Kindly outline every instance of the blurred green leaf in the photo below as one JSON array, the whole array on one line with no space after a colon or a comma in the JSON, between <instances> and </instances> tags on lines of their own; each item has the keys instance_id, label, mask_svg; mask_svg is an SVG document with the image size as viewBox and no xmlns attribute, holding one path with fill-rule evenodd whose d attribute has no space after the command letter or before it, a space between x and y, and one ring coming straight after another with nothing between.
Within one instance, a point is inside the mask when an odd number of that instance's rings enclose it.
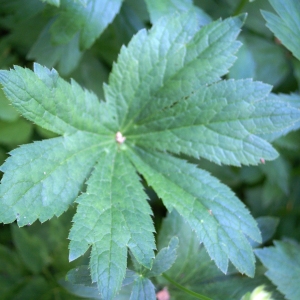
<instances>
[{"instance_id":1,"label":"blurred green leaf","mask_svg":"<svg viewBox=\"0 0 300 300\"><path fill-rule=\"evenodd\" d=\"M59 7L60 5L60 0L40 0L43 2L47 2L49 4Z\"/></svg>"},{"instance_id":2,"label":"blurred green leaf","mask_svg":"<svg viewBox=\"0 0 300 300\"><path fill-rule=\"evenodd\" d=\"M300 50L299 46L300 42L300 2L297 0L288 0L290 1L282 0L269 0L272 6L275 10L278 15L266 11L262 11L263 16L267 22L267 26L275 35L294 55L300 61Z\"/></svg>"},{"instance_id":3,"label":"blurred green leaf","mask_svg":"<svg viewBox=\"0 0 300 300\"><path fill-rule=\"evenodd\" d=\"M20 118L13 122L6 122L0 121L0 143L14 147L21 144L29 142L33 127L32 124L22 118Z\"/></svg>"},{"instance_id":4,"label":"blurred green leaf","mask_svg":"<svg viewBox=\"0 0 300 300\"><path fill-rule=\"evenodd\" d=\"M237 79L246 78L254 78L252 79L275 85L279 85L289 73L289 66L283 49L278 45L262 37L251 34L244 34L242 40L243 45L237 54L238 59L230 70L229 77Z\"/></svg>"},{"instance_id":5,"label":"blurred green leaf","mask_svg":"<svg viewBox=\"0 0 300 300\"><path fill-rule=\"evenodd\" d=\"M31 236L26 230L26 228L19 228L15 225L11 225L13 241L23 262L32 273L37 274L41 272L44 267L50 263L50 258L47 247L40 239L35 236Z\"/></svg>"},{"instance_id":6,"label":"blurred green leaf","mask_svg":"<svg viewBox=\"0 0 300 300\"><path fill-rule=\"evenodd\" d=\"M6 97L4 93L0 87L0 120L8 122L12 122L17 120L19 118L19 114L16 110L16 109L12 107L11 103L9 101Z\"/></svg>"},{"instance_id":7,"label":"blurred green leaf","mask_svg":"<svg viewBox=\"0 0 300 300\"><path fill-rule=\"evenodd\" d=\"M300 298L300 287L299 283L300 265L300 246L297 242L281 241L274 241L274 247L268 247L261 249L254 250L258 257L262 262L267 269L266 276L278 287L279 291L283 293L287 299L292 300L296 300Z\"/></svg>"},{"instance_id":8,"label":"blurred green leaf","mask_svg":"<svg viewBox=\"0 0 300 300\"><path fill-rule=\"evenodd\" d=\"M274 217L266 216L262 217L260 217L256 219L257 223L262 235L262 243L263 244L270 240L273 236L274 235L276 230L279 223L279 219ZM251 240L251 244L253 248L255 248L259 246L260 244L256 242L252 242Z\"/></svg>"},{"instance_id":9,"label":"blurred green leaf","mask_svg":"<svg viewBox=\"0 0 300 300\"><path fill-rule=\"evenodd\" d=\"M51 41L51 36L49 30L52 23L51 21L42 31L35 43L32 46L27 56L28 59L33 59L37 62L50 68L56 66L62 75L69 75L77 66L82 56L82 53L79 49L79 36L75 35L67 44L63 45L53 45Z\"/></svg>"},{"instance_id":10,"label":"blurred green leaf","mask_svg":"<svg viewBox=\"0 0 300 300\"><path fill-rule=\"evenodd\" d=\"M82 50L89 48L105 29L119 11L123 0L88 0L85 6L72 0L61 0L61 3L58 16L51 27L50 31L52 36L52 42L56 44L65 44L72 40L76 33L79 32L79 45Z\"/></svg>"},{"instance_id":11,"label":"blurred green leaf","mask_svg":"<svg viewBox=\"0 0 300 300\"><path fill-rule=\"evenodd\" d=\"M192 11L196 12L199 20L199 25L205 25L211 22L212 20L209 15L208 15L202 10L194 5L192 0L163 0L165 1L157 0L146 0L146 2L150 16L151 22L154 23L161 17L178 12L183 12Z\"/></svg>"}]
</instances>

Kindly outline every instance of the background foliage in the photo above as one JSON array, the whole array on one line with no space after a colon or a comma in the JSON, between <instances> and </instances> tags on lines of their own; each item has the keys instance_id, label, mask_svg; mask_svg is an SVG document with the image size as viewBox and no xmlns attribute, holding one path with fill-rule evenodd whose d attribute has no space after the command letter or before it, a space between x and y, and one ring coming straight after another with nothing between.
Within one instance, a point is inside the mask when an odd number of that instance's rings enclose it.
<instances>
[{"instance_id":1,"label":"background foliage","mask_svg":"<svg viewBox=\"0 0 300 300\"><path fill-rule=\"evenodd\" d=\"M298 109L300 105L299 92L300 82L300 5L297 0L225 1L182 1L86 0L14 0L10 1L0 0L0 69L8 69L15 65L31 68L34 61L50 68L54 66L65 80L73 78L84 87L94 92L102 100L104 95L102 82L108 82L108 76L122 46L128 44L132 37L142 28L149 28L161 17L179 11L195 10L201 26L219 18L225 18L247 12L248 16L239 37L243 45L237 54L237 60L225 78L232 79L250 78L273 85L273 101L283 100ZM299 158L300 142L298 129L300 125L296 123L293 131L278 139L276 133L264 137L272 142L280 155L279 159L255 166L219 166L204 159L182 157L208 171L230 187L249 208L257 222L262 233L263 244L252 242L257 258L255 278L243 277L231 264L225 276L211 260L193 232L175 211L168 215L161 201L153 190L143 182L153 210L158 250L151 272L143 267L131 256L128 263L129 267L120 293L115 299L155 299L155 293L166 288L172 299L229 299L250 299L251 293L256 287L264 285L265 290L272 292L272 299L300 299L299 285L300 263L299 255L300 225L300 177ZM37 222L19 229L15 224L1 226L0 243L0 293L4 299L100 299L95 285L90 282L89 271L86 267L89 261L89 252L72 263L68 262L68 236L75 207L61 216L41 224ZM25 120L10 104L1 90L0 95L0 163L4 162L9 152L19 145L53 137L57 135Z\"/></svg>"}]
</instances>

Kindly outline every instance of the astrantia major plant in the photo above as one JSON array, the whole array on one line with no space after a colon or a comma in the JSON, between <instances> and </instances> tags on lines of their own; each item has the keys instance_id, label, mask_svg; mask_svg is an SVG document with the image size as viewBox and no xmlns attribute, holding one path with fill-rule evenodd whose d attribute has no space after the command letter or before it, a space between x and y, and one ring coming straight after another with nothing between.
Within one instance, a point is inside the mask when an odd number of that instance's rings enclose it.
<instances>
[{"instance_id":1,"label":"astrantia major plant","mask_svg":"<svg viewBox=\"0 0 300 300\"><path fill-rule=\"evenodd\" d=\"M30 224L38 220L42 222L62 214L73 202L77 203L77 210L69 236L70 261L78 258L91 248L90 269L92 281L96 282L103 299L112 299L119 291L126 273L128 249L136 261L145 268L151 270L153 263L155 243L151 209L140 178L140 174L162 200L169 211L176 210L186 221L204 245L210 257L225 274L229 261L243 274L254 276L255 260L248 238L259 242L261 238L256 222L245 207L229 188L205 171L179 158L180 153L197 158L202 157L219 164L235 165L252 165L277 158L277 151L259 135L286 130L300 119L300 111L274 98L267 99L272 86L250 80L221 80L234 62L240 44L236 39L243 21L241 17L218 20L200 28L196 16L192 13L182 13L159 19L150 31L141 30L132 39L127 47L123 46L110 75L108 84L104 87L105 101L100 100L92 93L81 88L75 81L67 82L60 78L57 72L36 64L33 71L16 66L14 70L0 72L0 81L9 100L24 117L44 128L57 133L60 137L21 146L13 151L0 169L5 173L1 182L0 198L1 203L0 222L7 223L17 220L19 226Z\"/></svg>"}]
</instances>

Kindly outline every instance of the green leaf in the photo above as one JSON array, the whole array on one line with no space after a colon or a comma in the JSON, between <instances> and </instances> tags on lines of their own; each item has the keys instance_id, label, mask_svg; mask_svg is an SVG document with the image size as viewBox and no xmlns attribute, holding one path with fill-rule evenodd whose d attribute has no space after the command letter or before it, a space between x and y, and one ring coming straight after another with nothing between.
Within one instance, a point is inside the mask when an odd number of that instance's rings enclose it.
<instances>
[{"instance_id":1,"label":"green leaf","mask_svg":"<svg viewBox=\"0 0 300 300\"><path fill-rule=\"evenodd\" d=\"M112 299L119 289L125 276L127 257L127 245L138 262L148 268L152 267L153 250L155 246L153 235L154 228L150 217L151 211L150 207L145 200L146 198L134 169L122 151L115 146L99 154L98 162L88 182L87 192L77 199L78 205L77 212L73 220L74 224L70 233L70 261L81 255L92 245L91 259L90 264L92 281L97 283L103 299Z\"/></svg>"},{"instance_id":2,"label":"green leaf","mask_svg":"<svg viewBox=\"0 0 300 300\"><path fill-rule=\"evenodd\" d=\"M35 42L31 47L29 52L27 55L27 59L33 60L49 68L56 66L59 71L61 75L69 75L78 65L83 53L79 50L79 35L75 35L67 44L61 45L53 45L51 41L50 26L53 22L51 20L44 28Z\"/></svg>"},{"instance_id":3,"label":"green leaf","mask_svg":"<svg viewBox=\"0 0 300 300\"><path fill-rule=\"evenodd\" d=\"M37 274L41 272L43 268L47 266L50 261L50 256L46 244L42 244L40 239L35 236L31 236L28 231L24 228L19 228L13 223L11 226L13 242L23 262L26 266L33 274Z\"/></svg>"},{"instance_id":4,"label":"green leaf","mask_svg":"<svg viewBox=\"0 0 300 300\"><path fill-rule=\"evenodd\" d=\"M260 217L256 219L258 226L262 236L262 243L264 243L271 239L275 233L276 230L279 223L279 219L274 217L266 216L264 217ZM261 244L256 242L251 241L251 244L253 248L257 247Z\"/></svg>"},{"instance_id":5,"label":"green leaf","mask_svg":"<svg viewBox=\"0 0 300 300\"><path fill-rule=\"evenodd\" d=\"M300 2L297 0L291 0L287 1L283 0L269 0L269 1L279 16L272 13L266 11L262 11L263 16L267 22L267 26L275 35L294 55L300 61L300 51L299 47L300 41Z\"/></svg>"},{"instance_id":6,"label":"green leaf","mask_svg":"<svg viewBox=\"0 0 300 300\"><path fill-rule=\"evenodd\" d=\"M279 101L286 104L286 105L291 107L300 111L300 95L296 93L293 93L289 95L285 94L277 94L271 93L267 98L271 101L275 101L275 102ZM286 128L282 128L271 133L269 132L261 133L260 136L264 139L271 142L280 137L284 136L289 133L289 132L294 131L300 128L300 121L298 120L294 120L296 121L291 124L291 126L287 126Z\"/></svg>"},{"instance_id":7,"label":"green leaf","mask_svg":"<svg viewBox=\"0 0 300 300\"><path fill-rule=\"evenodd\" d=\"M278 287L279 291L285 295L286 299L293 300L299 299L300 297L299 277L300 271L300 246L296 242L280 241L275 241L274 243L275 247L268 247L261 249L255 250L255 253L267 269L266 276Z\"/></svg>"},{"instance_id":8,"label":"green leaf","mask_svg":"<svg viewBox=\"0 0 300 300\"><path fill-rule=\"evenodd\" d=\"M263 275L264 269L257 268L255 278L251 279L238 273L230 264L227 276L222 274L220 270L214 265L203 246L199 245L199 241L195 232L193 232L185 220L174 210L163 220L161 229L158 236L158 249L167 246L167 242L172 236L177 236L179 240L179 246L177 250L177 258L171 269L166 272L166 277L162 276L157 278L160 285L168 287L169 292L173 300L182 300L180 299L192 300L196 299L194 294L197 293L199 299L209 299L209 297L215 300L231 299L238 300L248 291L252 291L257 286L264 283L268 288L272 290L272 286ZM175 283L180 285L185 289L178 289Z\"/></svg>"},{"instance_id":9,"label":"green leaf","mask_svg":"<svg viewBox=\"0 0 300 300\"><path fill-rule=\"evenodd\" d=\"M147 278L142 277L138 277L133 286L132 291L130 298L130 300L137 300L135 299L144 300L156 300L155 289L155 288L151 281Z\"/></svg>"},{"instance_id":10,"label":"green leaf","mask_svg":"<svg viewBox=\"0 0 300 300\"><path fill-rule=\"evenodd\" d=\"M130 132L136 123L140 124L144 120L165 108L183 99L195 91L221 79L219 78L227 73L235 59L234 54L241 44L235 40L243 21L236 17L210 23L199 31L197 16L192 13L184 13L165 18L161 18L147 34L146 30L142 30L132 39L127 48L122 48L117 62L114 66L109 78L109 85L105 87L105 94L108 104L117 116L118 126L121 132Z\"/></svg>"},{"instance_id":11,"label":"green leaf","mask_svg":"<svg viewBox=\"0 0 300 300\"><path fill-rule=\"evenodd\" d=\"M106 135L113 134L110 130L103 126L102 121L106 114L102 111L106 109L104 102L99 105L99 101L95 95L81 88L73 79L70 84L60 78L58 74L54 69L50 70L37 64L34 64L34 72L30 70L15 66L15 70L5 71L0 71L0 82L5 85L4 90L5 94L16 108L24 117L46 129L61 134L71 134L79 130L98 134L102 133Z\"/></svg>"},{"instance_id":12,"label":"green leaf","mask_svg":"<svg viewBox=\"0 0 300 300\"><path fill-rule=\"evenodd\" d=\"M170 269L177 257L177 253L176 252L178 245L178 238L176 237L172 237L168 246L160 250L156 256L153 262L152 268L143 273L144 276L149 278L158 276Z\"/></svg>"},{"instance_id":13,"label":"green leaf","mask_svg":"<svg viewBox=\"0 0 300 300\"><path fill-rule=\"evenodd\" d=\"M143 291L148 290L149 295L153 297L154 289L149 280L136 273L126 278L127 246L137 263L156 275L167 269L175 258L173 243L168 249L162 251L154 262L154 228L151 217L152 212L136 169L162 200L169 211L178 211L197 234L197 247L202 241L211 257L222 271L226 273L230 260L240 272L254 276L254 256L247 238L260 242L261 238L255 221L244 206L229 189L208 173L169 154L183 152L190 155L206 157L216 162L238 165L242 163L254 164L262 159L274 159L277 154L270 144L262 140L260 135L287 130L299 121L299 110L280 100L267 98L271 87L251 80L221 81L235 60L235 53L241 44L235 41L243 22L242 17L220 20L199 28L197 13L188 12L159 19L149 32L142 30L134 37L127 47L123 46L117 62L114 66L104 93L106 102L100 102L95 95L83 89L73 81L69 83L60 78L56 71L34 64L34 72L17 66L13 71L0 71L0 82L5 86L4 91L12 103L26 118L40 126L63 136L28 145L24 145L14 151L1 168L4 174L0 188L0 222L13 222L16 218L20 227L38 219L43 222L54 216L62 214L75 200L78 204L70 235L70 261L82 255L91 247L90 269L92 281L96 282L104 300L112 299L126 282L123 298L128 299L128 290L133 287L133 297L143 297ZM169 260L160 265L156 265L166 257L165 251L170 255ZM77 3L65 0L72 8ZM70 38L73 29L79 30L76 26L67 33Z\"/></svg>"},{"instance_id":14,"label":"green leaf","mask_svg":"<svg viewBox=\"0 0 300 300\"><path fill-rule=\"evenodd\" d=\"M8 100L5 96L1 88L0 90L0 120L11 122L15 121L19 118L19 114L18 113L12 106Z\"/></svg>"},{"instance_id":15,"label":"green leaf","mask_svg":"<svg viewBox=\"0 0 300 300\"><path fill-rule=\"evenodd\" d=\"M47 2L49 4L59 7L60 5L60 0L40 0L43 2Z\"/></svg>"},{"instance_id":16,"label":"green leaf","mask_svg":"<svg viewBox=\"0 0 300 300\"><path fill-rule=\"evenodd\" d=\"M161 17L163 17L167 15L170 15L177 12L181 12L194 11L198 14L200 22L201 25L205 25L211 21L211 18L203 11L197 7L193 5L193 1L191 0L163 0L165 1L157 0L146 0L146 2L150 16L151 22L154 23Z\"/></svg>"},{"instance_id":17,"label":"green leaf","mask_svg":"<svg viewBox=\"0 0 300 300\"><path fill-rule=\"evenodd\" d=\"M267 178L271 185L276 186L277 186L287 195L289 194L289 190L290 176L291 172L289 163L282 156L277 159L266 164L263 164L259 166L262 171L266 174ZM277 171L280 170L280 172Z\"/></svg>"},{"instance_id":18,"label":"green leaf","mask_svg":"<svg viewBox=\"0 0 300 300\"><path fill-rule=\"evenodd\" d=\"M237 54L237 60L231 69L229 74L230 78L238 79L249 78L273 85L278 86L289 73L289 63L286 56L285 50L279 45L272 41L266 40L266 39L253 34L245 33L242 37L241 41L243 45Z\"/></svg>"},{"instance_id":19,"label":"green leaf","mask_svg":"<svg viewBox=\"0 0 300 300\"><path fill-rule=\"evenodd\" d=\"M0 143L1 143L5 145L16 147L17 145L22 144L28 142L31 135L33 126L27 121L22 118L21 118L13 122L8 122L10 123L0 121Z\"/></svg>"},{"instance_id":20,"label":"green leaf","mask_svg":"<svg viewBox=\"0 0 300 300\"><path fill-rule=\"evenodd\" d=\"M147 151L139 148L135 148L135 152L130 151L130 157L139 172L143 174L148 184L152 186L158 195L163 201L169 211L176 209L186 220L194 231L196 232L200 242L204 244L210 257L214 260L217 266L226 274L228 266L228 259L232 262L240 272L252 277L254 274L254 256L245 235L256 241L260 242L261 237L255 221L241 202L234 195L227 186L223 185L215 178L209 175L206 171L198 169L193 165L189 165L184 161L165 154L151 151Z\"/></svg>"},{"instance_id":21,"label":"green leaf","mask_svg":"<svg viewBox=\"0 0 300 300\"><path fill-rule=\"evenodd\" d=\"M38 219L43 222L53 217L61 215L75 199L83 187L84 182L96 161L99 150L105 143L97 135L79 132L70 136L60 137L27 145L23 145L9 153L11 155L1 167L0 171L5 172L5 176L2 178L0 194L0 205L3 209L0 210L0 221L4 223L10 223L17 219L19 226L23 226L32 223Z\"/></svg>"},{"instance_id":22,"label":"green leaf","mask_svg":"<svg viewBox=\"0 0 300 300\"><path fill-rule=\"evenodd\" d=\"M80 48L85 49L89 48L113 19L120 9L123 0L87 0L85 6L72 0L62 0L61 2L59 14L51 27L52 41L57 44L64 44L69 42L78 31L80 35Z\"/></svg>"},{"instance_id":23,"label":"green leaf","mask_svg":"<svg viewBox=\"0 0 300 300\"><path fill-rule=\"evenodd\" d=\"M184 153L196 157L203 157L219 164L221 163L234 165L247 164L258 164L261 158L268 160L275 159L278 155L272 146L256 135L264 133L270 133L292 127L299 119L300 111L291 107L282 101L272 100L267 101L266 97L270 90L270 86L249 80L230 80L219 82L203 89L198 90L185 101L181 101L169 109L148 117L148 120L142 122L128 134L128 138L138 145L154 149L165 150L175 153Z\"/></svg>"}]
</instances>

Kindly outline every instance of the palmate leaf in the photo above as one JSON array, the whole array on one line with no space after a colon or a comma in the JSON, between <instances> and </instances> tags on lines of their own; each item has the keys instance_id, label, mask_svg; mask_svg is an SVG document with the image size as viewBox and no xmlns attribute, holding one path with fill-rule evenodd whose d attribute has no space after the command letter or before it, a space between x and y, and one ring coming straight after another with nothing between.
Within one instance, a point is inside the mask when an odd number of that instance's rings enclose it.
<instances>
[{"instance_id":1,"label":"palmate leaf","mask_svg":"<svg viewBox=\"0 0 300 300\"><path fill-rule=\"evenodd\" d=\"M28 145L24 145L11 152L11 156L0 169L5 173L0 188L0 222L13 222L16 218L20 227L38 219L43 222L56 215L60 216L75 200L78 206L70 236L70 260L75 259L91 248L90 268L92 280L96 281L103 299L112 299L120 288L126 272L127 247L132 252L135 259L147 269L151 269L155 245L153 235L154 228L151 219L151 210L136 171L142 174L148 183L152 185L169 210L177 210L187 221L220 269L225 273L230 260L240 272L252 276L254 272L254 257L247 237L260 242L260 234L255 221L244 206L229 189L209 174L182 160L171 156L166 151L206 157L218 163L235 164L257 164L261 158L274 159L277 153L271 146L256 135L284 130L300 120L299 110L279 100L266 99L271 87L248 80L236 81L220 81L234 62L239 43L235 41L243 21L239 17L216 21L199 29L196 14L190 12L159 19L150 31L142 30L132 40L127 47L123 47L105 88L106 102L99 102L95 95L83 89L75 82L68 83L60 78L56 72L35 64L34 72L16 66L14 70L0 72L0 81L4 86L4 92L18 111L26 118L42 127L63 136ZM150 286L146 280L138 286ZM136 294L141 290L137 285Z\"/></svg>"}]
</instances>

